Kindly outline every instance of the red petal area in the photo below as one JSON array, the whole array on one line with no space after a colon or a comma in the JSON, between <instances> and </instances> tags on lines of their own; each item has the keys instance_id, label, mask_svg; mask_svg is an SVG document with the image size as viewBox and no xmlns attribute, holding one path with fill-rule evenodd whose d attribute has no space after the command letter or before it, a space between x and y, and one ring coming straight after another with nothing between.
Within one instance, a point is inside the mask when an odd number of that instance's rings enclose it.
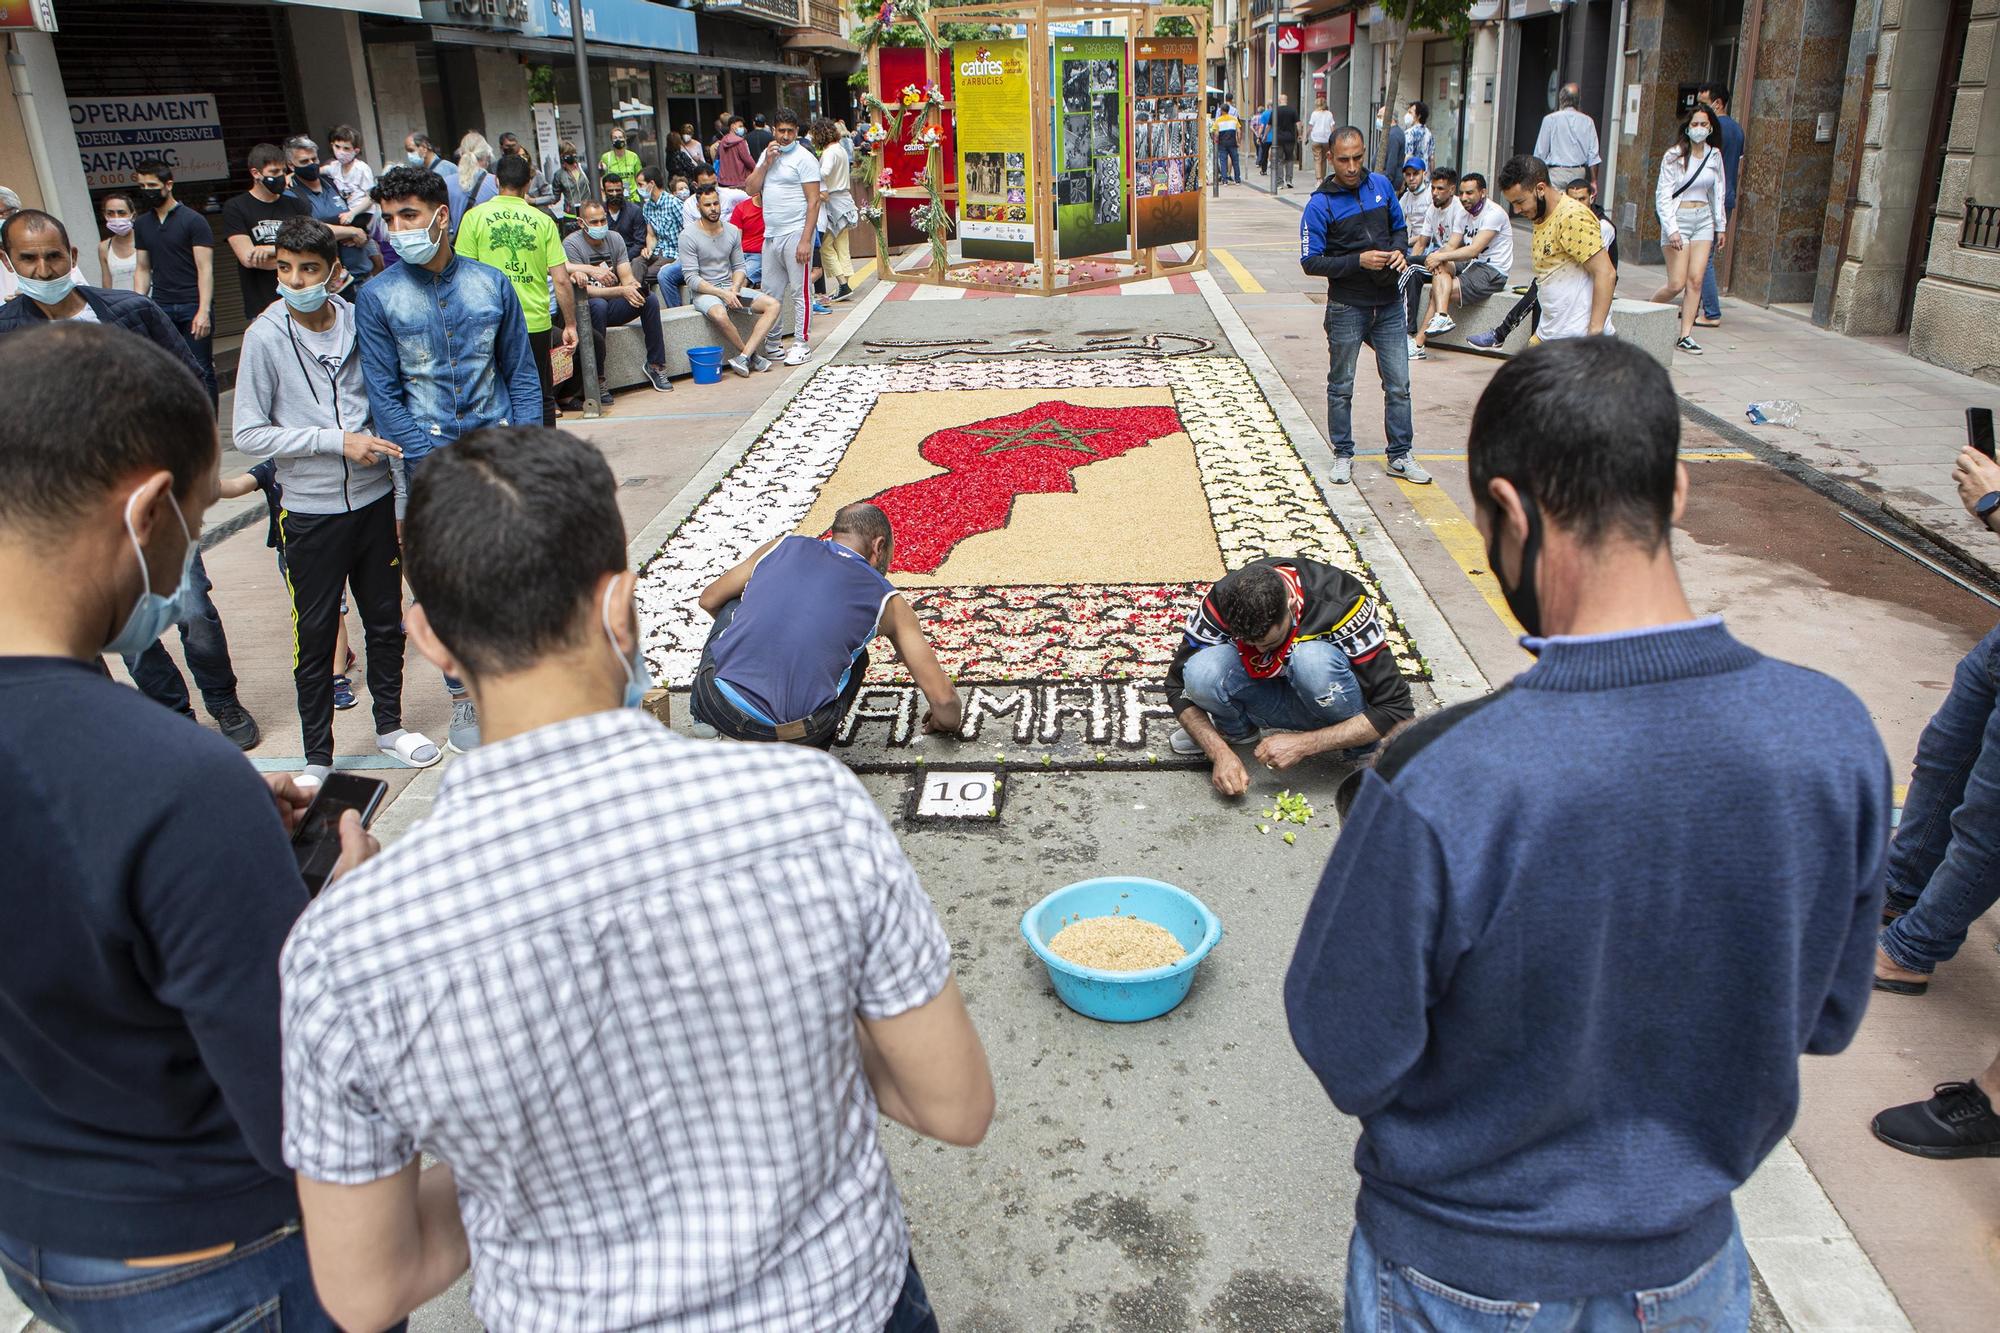
<instances>
[{"instance_id":1,"label":"red petal area","mask_svg":"<svg viewBox=\"0 0 2000 1333\"><path fill-rule=\"evenodd\" d=\"M886 512L896 533L892 572L935 573L958 543L971 536L1005 528L1017 495L1074 492L1073 470L1118 455L1184 430L1176 412L1170 407L1092 408L1051 400L1007 415L942 429L927 436L919 451L926 460L949 470L944 474L896 487L868 498Z\"/></svg>"}]
</instances>

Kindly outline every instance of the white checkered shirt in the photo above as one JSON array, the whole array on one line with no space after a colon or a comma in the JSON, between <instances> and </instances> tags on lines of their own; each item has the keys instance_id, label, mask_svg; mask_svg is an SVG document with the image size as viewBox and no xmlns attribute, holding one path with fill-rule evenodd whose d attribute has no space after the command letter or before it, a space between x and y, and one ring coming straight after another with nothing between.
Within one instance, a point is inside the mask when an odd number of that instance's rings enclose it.
<instances>
[{"instance_id":1,"label":"white checkered shirt","mask_svg":"<svg viewBox=\"0 0 2000 1333\"><path fill-rule=\"evenodd\" d=\"M390 1176L422 1149L453 1165L474 1263L473 1310L492 1329L819 1330L866 1333L884 1325L903 1283L909 1245L899 1198L878 1142L877 1107L859 1059L853 1020L894 1016L933 998L948 980L951 950L933 907L878 809L845 767L823 754L790 746L690 742L631 709L556 723L460 758L442 782L433 812L400 841L318 898L296 925L284 951L285 1160L306 1177L342 1185Z\"/></svg>"}]
</instances>

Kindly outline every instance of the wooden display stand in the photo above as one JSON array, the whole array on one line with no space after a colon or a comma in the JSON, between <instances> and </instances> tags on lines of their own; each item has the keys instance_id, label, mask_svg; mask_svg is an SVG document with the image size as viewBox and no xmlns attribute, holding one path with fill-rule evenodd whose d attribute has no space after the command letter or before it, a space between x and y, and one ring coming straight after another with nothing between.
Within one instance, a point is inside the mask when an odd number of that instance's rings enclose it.
<instances>
[{"instance_id":1,"label":"wooden display stand","mask_svg":"<svg viewBox=\"0 0 2000 1333\"><path fill-rule=\"evenodd\" d=\"M1075 293L1146 279L1195 272L1206 268L1207 187L1193 190L1198 210L1196 236L1186 257L1178 261L1135 243L1138 218L1133 182L1131 145L1134 45L1154 39L1149 32L1157 20L1171 17L1188 18L1196 30L1196 160L1202 164L1201 186L1216 166L1209 141L1203 33L1210 11L1199 7L1149 4L1141 0L1036 0L930 8L926 16L934 23L959 22L1025 26L1029 57L1034 260L1021 262L949 257L920 264L905 264L915 252L932 253L929 240L898 248L887 241L886 221L880 225L883 279L1006 293L1050 295ZM1051 22L1124 20L1123 89L1128 90L1120 113L1125 172L1126 249L1067 260L1057 258L1054 121L1054 93L1050 85L1053 44ZM874 99L890 109L888 121L875 115L872 121L893 136L900 120L899 93L883 89L879 47L868 50L869 86ZM939 183L938 198L959 205L962 184L945 182L942 146L930 148L928 168ZM878 205L893 199L931 201L933 192L920 185L875 189ZM918 129L956 114L954 100L925 105ZM940 63L950 51L930 47L925 50L925 79L939 87ZM993 281L981 275L998 267L1015 269L1019 281ZM1111 275L1072 279L1076 267L1114 270Z\"/></svg>"}]
</instances>

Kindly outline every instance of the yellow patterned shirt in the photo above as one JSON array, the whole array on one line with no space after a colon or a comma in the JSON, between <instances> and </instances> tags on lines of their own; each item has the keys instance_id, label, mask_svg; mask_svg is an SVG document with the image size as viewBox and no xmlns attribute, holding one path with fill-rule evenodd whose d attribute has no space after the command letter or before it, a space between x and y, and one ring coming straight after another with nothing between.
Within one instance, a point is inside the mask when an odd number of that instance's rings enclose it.
<instances>
[{"instance_id":1,"label":"yellow patterned shirt","mask_svg":"<svg viewBox=\"0 0 2000 1333\"><path fill-rule=\"evenodd\" d=\"M1594 285L1584 265L1606 248L1598 220L1589 207L1564 195L1541 221L1534 225L1531 247L1542 312L1537 335L1544 341L1587 335ZM1609 334L1613 331L1608 317L1603 332Z\"/></svg>"}]
</instances>

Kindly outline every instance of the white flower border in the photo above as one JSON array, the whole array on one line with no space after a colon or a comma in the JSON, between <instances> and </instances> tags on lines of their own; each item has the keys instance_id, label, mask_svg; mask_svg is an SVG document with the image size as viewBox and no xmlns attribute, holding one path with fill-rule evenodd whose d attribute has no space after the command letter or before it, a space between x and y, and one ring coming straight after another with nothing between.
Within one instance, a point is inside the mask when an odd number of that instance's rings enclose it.
<instances>
[{"instance_id":1,"label":"white flower border","mask_svg":"<svg viewBox=\"0 0 2000 1333\"><path fill-rule=\"evenodd\" d=\"M642 621L647 627L645 655L657 678L682 688L692 680L711 621L696 605L700 590L765 542L792 531L810 510L882 393L1025 388L1167 387L1194 447L1198 471L1225 566L1232 569L1266 554L1292 554L1334 563L1374 585L1354 546L1335 520L1245 363L1233 357L1203 356L1168 359L1042 360L829 366L816 373L730 471L644 566L638 592ZM1398 637L1399 657L1410 663L1407 647Z\"/></svg>"}]
</instances>

